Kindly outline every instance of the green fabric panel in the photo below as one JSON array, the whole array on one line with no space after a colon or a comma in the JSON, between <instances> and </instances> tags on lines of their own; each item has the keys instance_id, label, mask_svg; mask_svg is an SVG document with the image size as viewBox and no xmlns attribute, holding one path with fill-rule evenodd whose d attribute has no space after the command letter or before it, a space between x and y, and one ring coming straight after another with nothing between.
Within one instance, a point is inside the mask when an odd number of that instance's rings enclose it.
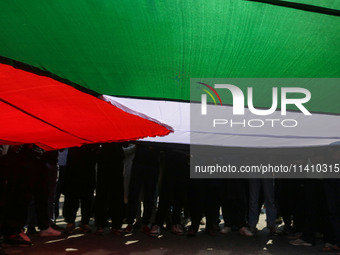
<instances>
[{"instance_id":1,"label":"green fabric panel","mask_svg":"<svg viewBox=\"0 0 340 255\"><path fill-rule=\"evenodd\" d=\"M261 3L238 0L168 0L164 1L148 0L68 0L48 1L6 0L0 2L0 55L20 61L48 71L97 92L110 95L189 100L190 78L232 77L237 78L282 78L286 77L331 78L340 78L340 18L323 14L314 13ZM328 105L316 110L327 112L340 112L340 106ZM338 9L338 5L329 0L323 2L322 6ZM340 95L340 86L335 86L332 91L333 101ZM317 5L319 1L314 0L309 3Z\"/></svg>"}]
</instances>

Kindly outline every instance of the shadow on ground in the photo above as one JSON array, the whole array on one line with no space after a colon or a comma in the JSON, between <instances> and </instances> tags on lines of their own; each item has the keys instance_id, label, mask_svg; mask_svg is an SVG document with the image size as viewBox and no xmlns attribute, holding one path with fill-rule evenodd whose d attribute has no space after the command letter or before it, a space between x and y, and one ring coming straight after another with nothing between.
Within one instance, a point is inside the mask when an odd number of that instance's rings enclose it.
<instances>
[{"instance_id":1,"label":"shadow on ground","mask_svg":"<svg viewBox=\"0 0 340 255\"><path fill-rule=\"evenodd\" d=\"M132 234L124 236L116 236L107 231L102 235L97 235L94 233L86 234L76 233L70 236L64 235L60 237L50 238L42 238L37 235L30 236L34 244L32 247L16 247L6 246L4 247L7 254L42 255L57 255L66 254L75 255L79 254L86 255L105 255L124 254L137 255L146 254L155 255L206 254L242 255L247 254L275 254L279 255L310 254L323 254L320 250L322 246L321 240L315 247L295 247L288 244L288 239L284 236L277 236L269 235L264 229L256 234L254 237L245 237L236 232L225 235L210 236L201 231L194 237L190 238L186 236L176 236L166 230L162 236L156 238L152 238L137 230Z\"/></svg>"}]
</instances>

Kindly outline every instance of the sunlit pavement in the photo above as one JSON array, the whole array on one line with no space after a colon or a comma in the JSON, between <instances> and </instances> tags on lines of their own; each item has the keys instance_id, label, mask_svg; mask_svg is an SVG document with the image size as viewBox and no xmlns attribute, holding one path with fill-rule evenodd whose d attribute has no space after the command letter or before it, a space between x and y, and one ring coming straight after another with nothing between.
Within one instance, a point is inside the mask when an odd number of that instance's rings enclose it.
<instances>
[{"instance_id":1,"label":"sunlit pavement","mask_svg":"<svg viewBox=\"0 0 340 255\"><path fill-rule=\"evenodd\" d=\"M5 252L8 254L33 254L42 255L53 254L57 255L66 254L82 254L86 255L95 254L103 255L120 254L125 254L138 255L145 254L156 255L173 254L177 255L184 254L223 254L227 255L234 254L280 254L284 255L305 254L325 254L319 250L323 247L320 239L315 247L297 247L289 245L286 236L274 236L269 234L264 227L265 222L264 215L261 215L258 233L253 237L246 237L242 236L237 232L233 232L226 235L219 234L216 236L211 236L203 232L204 226L201 224L201 230L195 237L177 236L168 231L164 231L163 235L157 238L153 238L146 235L138 230L131 234L123 236L117 236L110 233L108 229L103 235L98 235L94 233L86 234L82 234L76 231L73 235L68 236L64 234L60 237L42 238L38 234L30 236L34 244L32 247L19 247L4 245ZM65 222L59 222L58 225L65 226ZM92 221L91 228L95 230Z\"/></svg>"}]
</instances>

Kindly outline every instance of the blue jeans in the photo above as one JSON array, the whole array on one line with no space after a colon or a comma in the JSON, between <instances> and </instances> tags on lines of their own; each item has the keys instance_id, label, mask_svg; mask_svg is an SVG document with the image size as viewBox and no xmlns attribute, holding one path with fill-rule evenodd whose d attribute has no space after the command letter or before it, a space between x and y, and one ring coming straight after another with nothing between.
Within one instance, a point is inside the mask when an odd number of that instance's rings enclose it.
<instances>
[{"instance_id":1,"label":"blue jeans","mask_svg":"<svg viewBox=\"0 0 340 255\"><path fill-rule=\"evenodd\" d=\"M259 215L259 198L261 187L261 185L264 193L264 204L266 208L267 223L267 227L275 227L275 224L277 212L275 205L274 190L274 179L249 179L249 207L248 224L250 228L255 228L257 224Z\"/></svg>"}]
</instances>

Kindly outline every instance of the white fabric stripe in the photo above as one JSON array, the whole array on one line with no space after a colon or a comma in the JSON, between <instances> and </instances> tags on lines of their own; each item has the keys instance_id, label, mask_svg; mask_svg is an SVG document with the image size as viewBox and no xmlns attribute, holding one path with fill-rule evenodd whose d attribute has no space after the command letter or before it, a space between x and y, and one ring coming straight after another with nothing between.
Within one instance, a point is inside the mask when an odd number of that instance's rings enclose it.
<instances>
[{"instance_id":1,"label":"white fabric stripe","mask_svg":"<svg viewBox=\"0 0 340 255\"><path fill-rule=\"evenodd\" d=\"M304 147L328 145L332 143L340 141L340 116L321 114L314 114L310 117L297 112L288 112L286 116L281 116L279 111L270 116L270 119L296 119L299 123L297 128L286 128L275 126L274 128L269 125L261 128L241 128L237 126L230 128L221 127L207 132L207 125L212 124L208 121L203 122L201 126L190 127L190 103L124 98L108 96L103 96L104 100L110 102L123 110L127 108L133 112L137 112L148 118L155 119L172 127L175 132L163 137L147 138L142 141L188 144L190 143L194 144L215 145L237 147L256 147L260 148L281 147ZM233 118L231 106L217 107L213 105L208 105L208 114L213 112L218 116L229 116L225 119ZM269 119L269 117L253 116L247 108L245 116L234 118L235 120L246 119ZM191 107L200 107L199 103L198 105Z\"/></svg>"},{"instance_id":2,"label":"white fabric stripe","mask_svg":"<svg viewBox=\"0 0 340 255\"><path fill-rule=\"evenodd\" d=\"M170 126L164 123L163 123L157 119L151 117L147 115L142 112L136 111L132 109L126 105L124 105L118 102L118 100L111 100L109 96L102 95L101 99L110 103L116 107L126 112L140 117L151 121L163 126L167 128L168 129L173 131L173 128ZM113 98L112 96L111 98Z\"/></svg>"}]
</instances>

